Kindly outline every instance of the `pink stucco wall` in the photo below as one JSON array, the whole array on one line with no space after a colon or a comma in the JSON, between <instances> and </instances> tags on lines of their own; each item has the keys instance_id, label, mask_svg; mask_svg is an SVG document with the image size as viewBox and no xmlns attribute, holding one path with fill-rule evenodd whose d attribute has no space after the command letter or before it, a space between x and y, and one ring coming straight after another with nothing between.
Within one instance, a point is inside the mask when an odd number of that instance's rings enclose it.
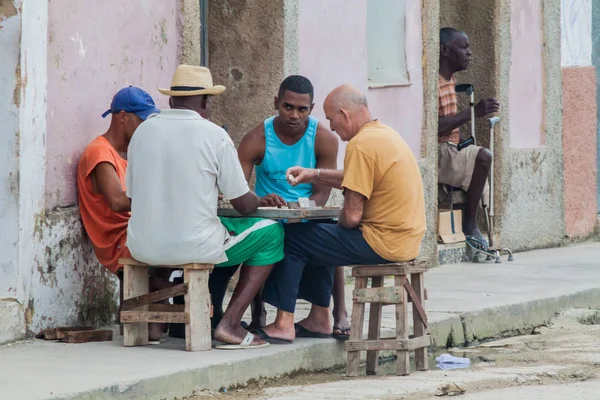
<instances>
[{"instance_id":1,"label":"pink stucco wall","mask_svg":"<svg viewBox=\"0 0 600 400\"><path fill-rule=\"evenodd\" d=\"M78 158L85 146L97 135L104 133L110 122L110 118L102 119L101 114L109 107L113 94L122 87L129 85L139 86L150 92L160 108L167 106L167 98L159 94L155 87L169 85L172 74L177 65L179 40L177 19L179 12L176 1L148 0L130 2L120 1L110 5L101 0L49 0L47 145L46 208L75 204L76 200L75 174Z\"/></svg>"},{"instance_id":2,"label":"pink stucco wall","mask_svg":"<svg viewBox=\"0 0 600 400\"><path fill-rule=\"evenodd\" d=\"M510 119L510 145L515 148L521 148L538 147L544 143L543 136L543 76L542 9L541 0L520 0L511 2L511 25L512 47L510 79L510 105L509 109Z\"/></svg>"},{"instance_id":3,"label":"pink stucco wall","mask_svg":"<svg viewBox=\"0 0 600 400\"><path fill-rule=\"evenodd\" d=\"M300 73L311 79L315 88L315 109L312 114L327 124L322 108L323 101L328 92L340 84L351 83L367 93L371 110L374 116L397 131L408 143L416 156L420 157L423 109L421 1L415 0L406 0L407 17L406 26L406 59L411 82L410 86L368 89L367 60L367 0L355 0L349 7L347 0L301 0L300 5L299 28L299 51ZM342 167L343 146L340 150L338 166ZM343 10L343 18L340 18L340 10Z\"/></svg>"},{"instance_id":4,"label":"pink stucco wall","mask_svg":"<svg viewBox=\"0 0 600 400\"><path fill-rule=\"evenodd\" d=\"M596 181L597 167L596 150L597 142L596 129L597 125L596 112L596 73L594 67L583 67L579 68L563 68L563 151L564 173L565 217L566 232L569 237L585 237L593 232L597 221L597 206L596 196L597 179Z\"/></svg>"}]
</instances>

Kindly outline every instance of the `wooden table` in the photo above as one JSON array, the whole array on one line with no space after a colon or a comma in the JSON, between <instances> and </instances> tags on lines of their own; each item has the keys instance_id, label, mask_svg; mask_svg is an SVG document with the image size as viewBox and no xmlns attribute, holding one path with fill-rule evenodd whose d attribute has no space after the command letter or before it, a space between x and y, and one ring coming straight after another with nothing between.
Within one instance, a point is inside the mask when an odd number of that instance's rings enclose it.
<instances>
[{"instance_id":1,"label":"wooden table","mask_svg":"<svg viewBox=\"0 0 600 400\"><path fill-rule=\"evenodd\" d=\"M294 219L311 220L338 218L341 208L337 207L323 207L300 209L302 208L296 208L292 209L288 208L264 207L259 207L254 213L243 215L239 213L233 208L218 208L218 216L227 217L255 217L273 219L290 220Z\"/></svg>"}]
</instances>

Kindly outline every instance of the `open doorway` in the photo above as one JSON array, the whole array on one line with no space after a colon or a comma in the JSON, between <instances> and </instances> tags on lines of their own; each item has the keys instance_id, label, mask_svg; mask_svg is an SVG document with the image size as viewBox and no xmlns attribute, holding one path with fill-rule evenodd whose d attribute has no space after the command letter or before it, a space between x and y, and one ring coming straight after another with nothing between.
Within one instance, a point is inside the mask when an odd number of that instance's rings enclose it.
<instances>
[{"instance_id":1,"label":"open doorway","mask_svg":"<svg viewBox=\"0 0 600 400\"><path fill-rule=\"evenodd\" d=\"M495 19L497 0L481 0L474 2L467 2L460 0L440 0L440 28L451 27L465 32L469 38L473 55L473 61L468 71L461 72L455 76L458 84L468 83L474 85L476 100L486 97L493 97L498 98L498 82L495 65L498 65L496 58L495 29L497 25ZM484 118L476 122L477 144L485 147L489 147L488 126ZM469 107L468 96L459 96L459 109L463 110ZM469 126L465 125L461 130L463 135L469 136Z\"/></svg>"}]
</instances>

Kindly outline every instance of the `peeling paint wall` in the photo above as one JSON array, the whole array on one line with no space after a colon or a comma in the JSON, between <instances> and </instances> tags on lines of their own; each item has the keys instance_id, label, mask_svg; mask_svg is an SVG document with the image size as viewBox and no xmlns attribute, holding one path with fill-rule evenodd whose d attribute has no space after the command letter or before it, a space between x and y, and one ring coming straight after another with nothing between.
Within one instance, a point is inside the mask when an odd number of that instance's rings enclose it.
<instances>
[{"instance_id":1,"label":"peeling paint wall","mask_svg":"<svg viewBox=\"0 0 600 400\"><path fill-rule=\"evenodd\" d=\"M99 265L83 228L77 207L65 210L48 212L40 216L37 221L35 238L38 245L35 266L32 274L31 315L28 331L35 332L46 327L58 324L91 324L95 326L102 326L113 322L118 303L118 280Z\"/></svg>"},{"instance_id":2,"label":"peeling paint wall","mask_svg":"<svg viewBox=\"0 0 600 400\"><path fill-rule=\"evenodd\" d=\"M10 1L0 3L0 47L2 54L0 64L0 118L2 126L0 153L0 222L0 304L0 344L24 334L24 300L20 280L20 272L18 266L19 238L19 134L19 112L21 88L20 55L21 28L20 1L14 3Z\"/></svg>"},{"instance_id":3,"label":"peeling paint wall","mask_svg":"<svg viewBox=\"0 0 600 400\"><path fill-rule=\"evenodd\" d=\"M172 74L178 64L179 40L177 6L176 1L151 0L128 2L119 2L107 7L104 0L49 0L48 53L48 138L46 181L47 185L46 205L50 210L56 206L67 206L76 204L75 174L78 158L85 147L92 139L106 130L110 121L100 116L108 108L115 92L127 85L137 85L148 91L160 107L168 107L168 99L155 89L159 86L170 86Z\"/></svg>"},{"instance_id":4,"label":"peeling paint wall","mask_svg":"<svg viewBox=\"0 0 600 400\"><path fill-rule=\"evenodd\" d=\"M496 232L501 244L517 250L556 246L562 243L565 235L562 142L562 84L560 62L561 53L560 0L544 0L541 4L543 35L542 33L544 66L543 71L543 128L544 146L531 149L519 149L511 148L508 138L510 138L511 115L505 116L499 131L496 144L499 148L495 174L497 186L496 191L498 228ZM501 26L506 27L498 32L499 54L507 54L506 58L501 58L499 66L500 83L500 96L503 106L514 100L507 89L511 78L509 58L513 51L511 42L506 43L501 40L509 33L511 9L517 5L513 2L502 2L499 10Z\"/></svg>"},{"instance_id":5,"label":"peeling paint wall","mask_svg":"<svg viewBox=\"0 0 600 400\"><path fill-rule=\"evenodd\" d=\"M19 190L20 201L19 214L19 259L20 282L23 292L22 299L27 301L26 322L29 328L34 312L32 301L35 295L37 284L33 279L33 272L37 264L40 244L35 237L40 214L44 211L45 187L46 140L47 58L47 38L48 0L24 0L22 8L21 70L20 135L19 173L20 183Z\"/></svg>"},{"instance_id":6,"label":"peeling paint wall","mask_svg":"<svg viewBox=\"0 0 600 400\"><path fill-rule=\"evenodd\" d=\"M98 264L82 226L76 202L75 172L79 154L92 139L105 131L109 121L101 118L117 89L129 84L142 86L154 96L159 106L167 106L167 98L157 94L156 86L168 86L181 53L180 28L178 21L181 4L156 0L134 5L125 2L109 9L102 1L48 0L0 1L0 116L3 122L2 145L0 149L0 182L0 338L0 344L22 338L48 326L79 324L102 325L113 321L117 303L117 280ZM149 26L149 31L131 21L139 21Z\"/></svg>"}]
</instances>

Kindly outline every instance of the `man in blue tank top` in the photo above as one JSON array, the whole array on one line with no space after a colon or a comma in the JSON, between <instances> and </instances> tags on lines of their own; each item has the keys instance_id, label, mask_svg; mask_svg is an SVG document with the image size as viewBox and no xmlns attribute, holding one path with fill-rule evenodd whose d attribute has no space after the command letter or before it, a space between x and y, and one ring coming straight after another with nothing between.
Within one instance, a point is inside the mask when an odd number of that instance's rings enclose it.
<instances>
[{"instance_id":1,"label":"man in blue tank top","mask_svg":"<svg viewBox=\"0 0 600 400\"><path fill-rule=\"evenodd\" d=\"M322 185L304 184L293 186L287 181L286 172L288 168L299 165L309 168L336 168L337 162L338 141L335 135L310 115L313 108L314 90L310 81L303 76L291 75L283 81L274 102L278 115L268 118L245 136L239 146L238 155L247 180L250 181L253 169L257 169L255 191L261 199L261 206L283 207L289 202L297 202L299 197L307 197L315 201L317 206L324 206L330 196L331 188ZM337 269L334 281L334 324L337 329L334 333L341 335L349 334L349 324L344 297L344 277L343 266ZM229 272L219 268L220 277L212 276L211 294L213 292L214 315L220 313L222 300L227 285L236 268L232 268ZM251 327L258 328L265 325L266 312L258 296L253 306ZM309 288L311 281L301 285L298 297L303 298L303 288Z\"/></svg>"}]
</instances>

